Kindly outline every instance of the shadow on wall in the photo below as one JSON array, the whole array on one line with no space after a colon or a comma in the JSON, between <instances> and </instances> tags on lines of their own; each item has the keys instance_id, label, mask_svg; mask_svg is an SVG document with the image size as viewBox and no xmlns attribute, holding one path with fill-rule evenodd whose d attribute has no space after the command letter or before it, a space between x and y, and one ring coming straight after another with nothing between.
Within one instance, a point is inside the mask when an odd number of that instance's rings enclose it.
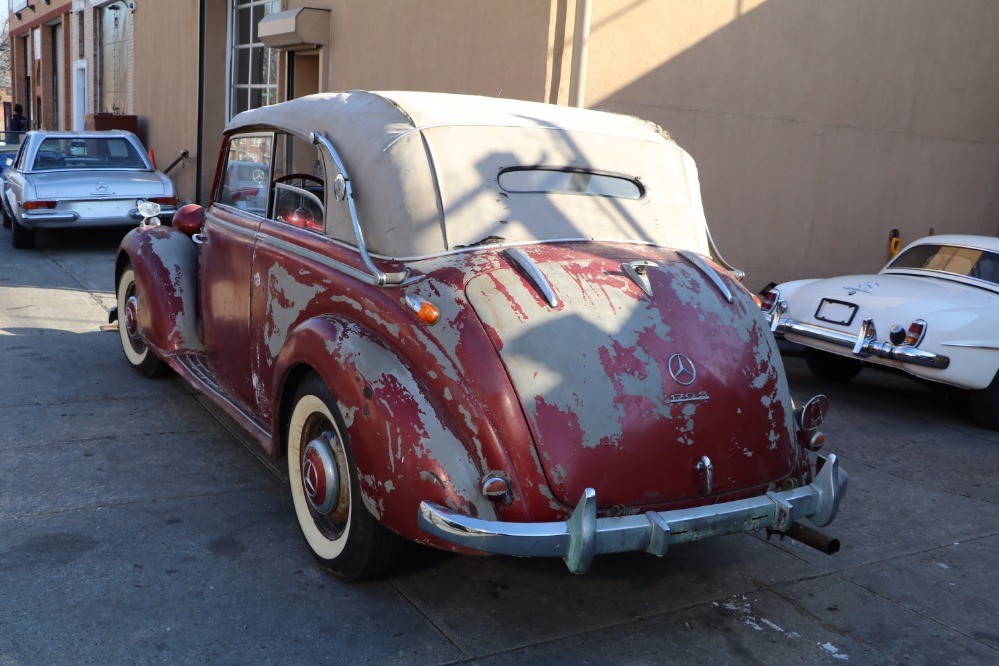
<instances>
[{"instance_id":1,"label":"shadow on wall","mask_svg":"<svg viewBox=\"0 0 999 666\"><path fill-rule=\"evenodd\" d=\"M704 7L682 3L629 3L593 17L587 106L640 116L663 125L698 162L706 214L723 254L748 272L747 285L753 290L772 280L874 271L885 264L889 231L897 227L906 243L931 232L995 235L999 230L999 87L994 84L999 65L999 5L968 1L943 4L926 1L803 3L796 0L767 0L742 14L740 1L731 15L721 20ZM708 35L686 48L679 47L698 29ZM621 72L645 72L621 86ZM713 20L721 27L706 29Z\"/></svg>"}]
</instances>

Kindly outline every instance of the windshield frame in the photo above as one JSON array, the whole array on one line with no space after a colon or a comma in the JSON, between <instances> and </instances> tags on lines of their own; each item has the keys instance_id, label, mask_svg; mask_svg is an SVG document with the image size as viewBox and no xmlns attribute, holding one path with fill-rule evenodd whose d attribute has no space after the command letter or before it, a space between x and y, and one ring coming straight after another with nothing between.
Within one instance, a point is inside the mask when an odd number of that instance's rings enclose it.
<instances>
[{"instance_id":1,"label":"windshield frame","mask_svg":"<svg viewBox=\"0 0 999 666\"><path fill-rule=\"evenodd\" d=\"M928 242L909 246L895 257L882 269L881 273L917 275L942 278L976 286L995 292L999 292L999 282L993 282L985 278L947 270L921 267L897 266L898 261L911 251L929 247L938 249L932 252L934 256L943 248L949 248L976 251L981 253L972 266L972 270L981 263L982 258L989 255L999 262L999 254L996 250L974 245L950 242Z\"/></svg>"}]
</instances>

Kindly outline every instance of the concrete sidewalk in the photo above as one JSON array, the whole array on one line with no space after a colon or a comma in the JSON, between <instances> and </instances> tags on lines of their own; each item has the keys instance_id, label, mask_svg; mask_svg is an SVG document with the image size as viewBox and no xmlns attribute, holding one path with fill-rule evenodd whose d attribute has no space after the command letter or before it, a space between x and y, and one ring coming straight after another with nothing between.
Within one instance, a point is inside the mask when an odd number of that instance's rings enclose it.
<instances>
[{"instance_id":1,"label":"concrete sidewalk","mask_svg":"<svg viewBox=\"0 0 999 666\"><path fill-rule=\"evenodd\" d=\"M799 399L824 391L831 399L827 448L840 454L851 484L839 518L828 530L844 542L841 553L828 558L799 544L741 535L672 548L665 560L634 554L599 558L587 576L571 576L560 561L464 557L409 546L401 568L387 580L353 585L340 583L315 565L299 535L286 488L184 386L173 380L145 380L126 365L116 333L100 331L113 300L113 257L119 233L42 234L36 251L13 251L7 229L0 233L0 664L167 663L453 663L728 663L975 664L999 662L999 577L992 566L999 548L999 434L974 428L961 404L899 377L865 370L851 385L825 385L811 378L800 359L786 359L794 396Z\"/></svg>"}]
</instances>

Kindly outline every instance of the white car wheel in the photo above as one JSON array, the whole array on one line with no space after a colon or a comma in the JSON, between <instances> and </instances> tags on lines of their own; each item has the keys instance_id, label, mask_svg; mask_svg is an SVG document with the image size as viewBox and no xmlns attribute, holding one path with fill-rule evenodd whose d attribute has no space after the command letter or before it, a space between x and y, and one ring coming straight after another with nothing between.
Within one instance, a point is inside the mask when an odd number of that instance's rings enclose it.
<instances>
[{"instance_id":1,"label":"white car wheel","mask_svg":"<svg viewBox=\"0 0 999 666\"><path fill-rule=\"evenodd\" d=\"M977 424L988 429L999 430L999 371L988 387L984 389L970 392L969 401L972 417Z\"/></svg>"},{"instance_id":2,"label":"white car wheel","mask_svg":"<svg viewBox=\"0 0 999 666\"><path fill-rule=\"evenodd\" d=\"M346 436L346 430L327 387L316 375L310 375L297 390L287 424L287 456L290 488L295 512L303 537L315 558L343 580L356 580L376 576L392 565L398 556L400 541L371 515L361 499L355 464Z\"/></svg>"},{"instance_id":3,"label":"white car wheel","mask_svg":"<svg viewBox=\"0 0 999 666\"><path fill-rule=\"evenodd\" d=\"M839 355L817 349L806 347L805 351L806 363L811 373L818 378L830 381L847 382L853 379L863 369L863 364L860 360Z\"/></svg>"},{"instance_id":4,"label":"white car wheel","mask_svg":"<svg viewBox=\"0 0 999 666\"><path fill-rule=\"evenodd\" d=\"M118 331L123 351L130 365L146 377L155 377L164 374L167 368L166 364L150 351L142 338L138 320L138 311L141 306L141 299L136 287L133 269L130 265L125 268L118 281L117 290Z\"/></svg>"}]
</instances>

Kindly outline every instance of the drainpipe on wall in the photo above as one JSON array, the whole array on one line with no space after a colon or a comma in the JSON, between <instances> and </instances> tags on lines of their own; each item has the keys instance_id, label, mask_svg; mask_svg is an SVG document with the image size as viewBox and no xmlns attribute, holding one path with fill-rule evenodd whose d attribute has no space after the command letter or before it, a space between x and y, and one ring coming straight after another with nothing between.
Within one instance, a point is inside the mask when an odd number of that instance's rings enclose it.
<instances>
[{"instance_id":1,"label":"drainpipe on wall","mask_svg":"<svg viewBox=\"0 0 999 666\"><path fill-rule=\"evenodd\" d=\"M204 111L205 81L205 46L206 0L200 0L199 4L198 61L198 91L197 114L196 151L196 171L195 202L203 206L202 196L203 160L203 133Z\"/></svg>"},{"instance_id":2,"label":"drainpipe on wall","mask_svg":"<svg viewBox=\"0 0 999 666\"><path fill-rule=\"evenodd\" d=\"M592 0L576 0L576 11L572 60L571 98L570 103L573 107L583 108L584 104L586 75L592 6Z\"/></svg>"}]
</instances>

